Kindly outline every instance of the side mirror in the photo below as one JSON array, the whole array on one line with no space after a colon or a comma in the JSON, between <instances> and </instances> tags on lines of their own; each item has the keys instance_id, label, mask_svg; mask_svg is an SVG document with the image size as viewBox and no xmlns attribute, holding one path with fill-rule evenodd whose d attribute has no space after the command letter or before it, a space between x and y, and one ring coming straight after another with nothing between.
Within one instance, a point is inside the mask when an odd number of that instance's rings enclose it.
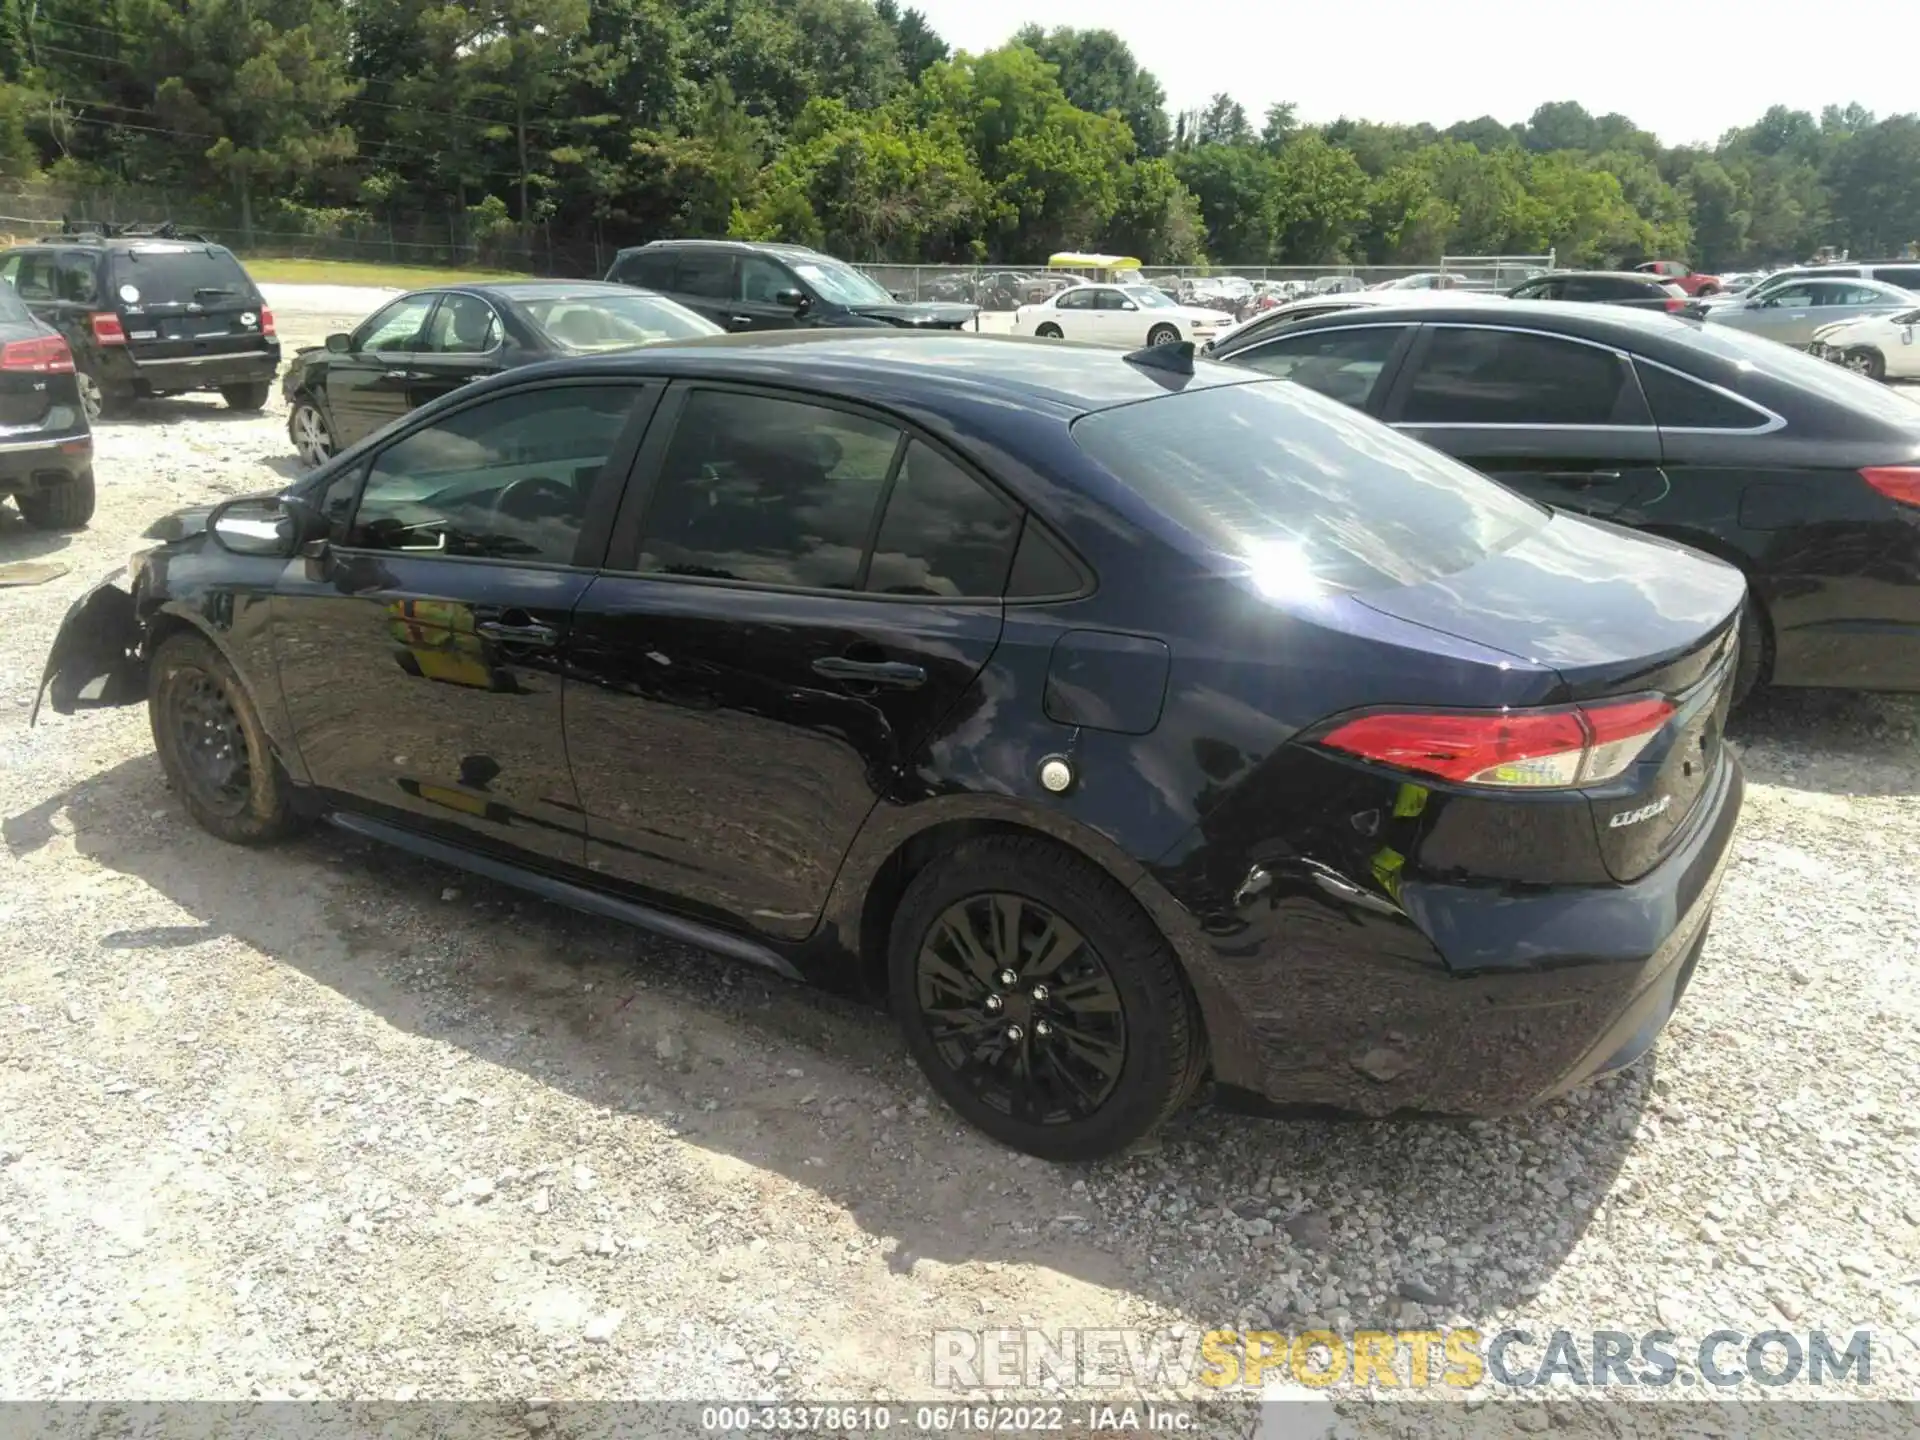
<instances>
[{"instance_id":1,"label":"side mirror","mask_svg":"<svg viewBox=\"0 0 1920 1440\"><path fill-rule=\"evenodd\" d=\"M776 292L773 298L775 303L801 312L810 306L810 298L802 291L796 288L789 288Z\"/></svg>"},{"instance_id":2,"label":"side mirror","mask_svg":"<svg viewBox=\"0 0 1920 1440\"><path fill-rule=\"evenodd\" d=\"M326 533L315 512L301 502L278 496L255 496L236 499L217 506L208 517L207 529L219 545L233 554L273 558L291 558L302 551L309 541Z\"/></svg>"},{"instance_id":3,"label":"side mirror","mask_svg":"<svg viewBox=\"0 0 1920 1440\"><path fill-rule=\"evenodd\" d=\"M1137 311L1138 307L1136 303L1128 300L1122 302L1122 309L1128 311Z\"/></svg>"},{"instance_id":4,"label":"side mirror","mask_svg":"<svg viewBox=\"0 0 1920 1440\"><path fill-rule=\"evenodd\" d=\"M329 352L342 354L349 353L351 344L350 337L344 333L334 333L327 336L325 342L325 347Z\"/></svg>"}]
</instances>

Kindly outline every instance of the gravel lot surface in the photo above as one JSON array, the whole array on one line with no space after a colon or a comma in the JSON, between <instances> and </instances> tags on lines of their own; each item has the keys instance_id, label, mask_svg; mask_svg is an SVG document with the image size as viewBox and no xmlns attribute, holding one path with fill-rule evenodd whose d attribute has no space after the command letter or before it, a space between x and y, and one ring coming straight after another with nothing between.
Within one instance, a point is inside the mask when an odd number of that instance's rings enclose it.
<instances>
[{"instance_id":1,"label":"gravel lot surface","mask_svg":"<svg viewBox=\"0 0 1920 1440\"><path fill-rule=\"evenodd\" d=\"M1920 788L1913 701L1816 693L1766 697L1735 727L1752 783L1739 841L1698 977L1653 1057L1624 1076L1519 1120L1456 1126L1277 1124L1192 1108L1145 1150L1091 1170L1056 1169L994 1148L934 1103L880 1015L326 831L263 853L230 848L198 831L163 785L141 708L25 724L41 662L65 606L171 507L265 487L295 472L278 395L265 417L239 417L211 398L152 403L98 430L101 513L80 536L43 537L0 512L0 562L42 558L72 567L54 581L0 593L0 1396L149 1397L929 1397L932 1329L1359 1325L1553 1329L1874 1331L1872 1381L1847 1393L1906 1397L1920 1385ZM372 295L287 286L271 297L286 341L311 344L371 309Z\"/></svg>"}]
</instances>

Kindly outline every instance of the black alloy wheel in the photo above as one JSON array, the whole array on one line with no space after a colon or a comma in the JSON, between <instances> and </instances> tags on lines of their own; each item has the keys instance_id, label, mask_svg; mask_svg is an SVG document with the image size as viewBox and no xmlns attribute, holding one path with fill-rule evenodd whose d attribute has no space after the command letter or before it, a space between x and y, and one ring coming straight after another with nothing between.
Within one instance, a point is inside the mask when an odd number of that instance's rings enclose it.
<instances>
[{"instance_id":1,"label":"black alloy wheel","mask_svg":"<svg viewBox=\"0 0 1920 1440\"><path fill-rule=\"evenodd\" d=\"M1109 1097L1120 1077L1128 1038L1120 994L1104 961L1080 933L1048 907L1015 894L993 893L974 896L947 907L925 938L916 964L916 999L939 1057L983 1105L1028 1124L1051 1125L1087 1119Z\"/></svg>"},{"instance_id":2,"label":"black alloy wheel","mask_svg":"<svg viewBox=\"0 0 1920 1440\"><path fill-rule=\"evenodd\" d=\"M257 711L237 671L213 643L201 634L180 630L161 640L148 665L149 718L162 767L196 823L223 840L248 845L267 843L298 829L305 818L294 809L291 786L276 760Z\"/></svg>"},{"instance_id":3,"label":"black alloy wheel","mask_svg":"<svg viewBox=\"0 0 1920 1440\"><path fill-rule=\"evenodd\" d=\"M182 669L168 692L168 712L163 721L173 729L173 753L179 757L186 780L198 802L213 813L232 818L246 809L252 790L251 766L245 734L232 701L216 677L201 669Z\"/></svg>"}]
</instances>

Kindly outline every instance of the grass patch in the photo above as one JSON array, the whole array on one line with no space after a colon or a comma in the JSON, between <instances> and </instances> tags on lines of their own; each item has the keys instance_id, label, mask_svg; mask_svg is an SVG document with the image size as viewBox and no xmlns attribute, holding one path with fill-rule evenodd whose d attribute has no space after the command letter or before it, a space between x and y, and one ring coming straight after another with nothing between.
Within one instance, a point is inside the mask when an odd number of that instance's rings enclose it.
<instances>
[{"instance_id":1,"label":"grass patch","mask_svg":"<svg viewBox=\"0 0 1920 1440\"><path fill-rule=\"evenodd\" d=\"M321 284L382 287L403 290L465 282L529 278L522 273L509 271L262 256L244 256L242 260L248 272L258 283Z\"/></svg>"}]
</instances>

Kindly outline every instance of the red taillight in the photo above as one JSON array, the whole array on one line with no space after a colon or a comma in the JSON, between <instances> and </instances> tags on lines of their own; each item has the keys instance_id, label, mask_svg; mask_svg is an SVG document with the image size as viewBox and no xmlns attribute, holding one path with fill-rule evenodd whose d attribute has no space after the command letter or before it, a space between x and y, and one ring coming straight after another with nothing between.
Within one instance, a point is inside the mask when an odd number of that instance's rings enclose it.
<instances>
[{"instance_id":1,"label":"red taillight","mask_svg":"<svg viewBox=\"0 0 1920 1440\"><path fill-rule=\"evenodd\" d=\"M1860 473L1869 485L1897 503L1920 506L1920 466L1866 467Z\"/></svg>"},{"instance_id":2,"label":"red taillight","mask_svg":"<svg viewBox=\"0 0 1920 1440\"><path fill-rule=\"evenodd\" d=\"M1564 787L1602 782L1623 772L1673 713L1672 703L1658 697L1552 710L1512 710L1495 713L1387 713L1368 715L1343 723L1318 742L1323 746L1397 769L1431 775L1457 783L1510 788Z\"/></svg>"},{"instance_id":3,"label":"red taillight","mask_svg":"<svg viewBox=\"0 0 1920 1440\"><path fill-rule=\"evenodd\" d=\"M100 345L117 345L126 343L127 339L122 323L116 314L109 312L93 313L90 318L94 340Z\"/></svg>"},{"instance_id":4,"label":"red taillight","mask_svg":"<svg viewBox=\"0 0 1920 1440\"><path fill-rule=\"evenodd\" d=\"M0 350L0 370L11 372L52 373L74 373L75 364L67 342L59 336L50 336L46 338L6 343Z\"/></svg>"},{"instance_id":5,"label":"red taillight","mask_svg":"<svg viewBox=\"0 0 1920 1440\"><path fill-rule=\"evenodd\" d=\"M260 323L263 336L270 339L277 338L276 324L272 311L268 308L263 306L260 312Z\"/></svg>"},{"instance_id":6,"label":"red taillight","mask_svg":"<svg viewBox=\"0 0 1920 1440\"><path fill-rule=\"evenodd\" d=\"M1665 308L1667 312L1672 313L1679 312L1685 308L1686 300L1682 297L1667 296L1665 300Z\"/></svg>"}]
</instances>

